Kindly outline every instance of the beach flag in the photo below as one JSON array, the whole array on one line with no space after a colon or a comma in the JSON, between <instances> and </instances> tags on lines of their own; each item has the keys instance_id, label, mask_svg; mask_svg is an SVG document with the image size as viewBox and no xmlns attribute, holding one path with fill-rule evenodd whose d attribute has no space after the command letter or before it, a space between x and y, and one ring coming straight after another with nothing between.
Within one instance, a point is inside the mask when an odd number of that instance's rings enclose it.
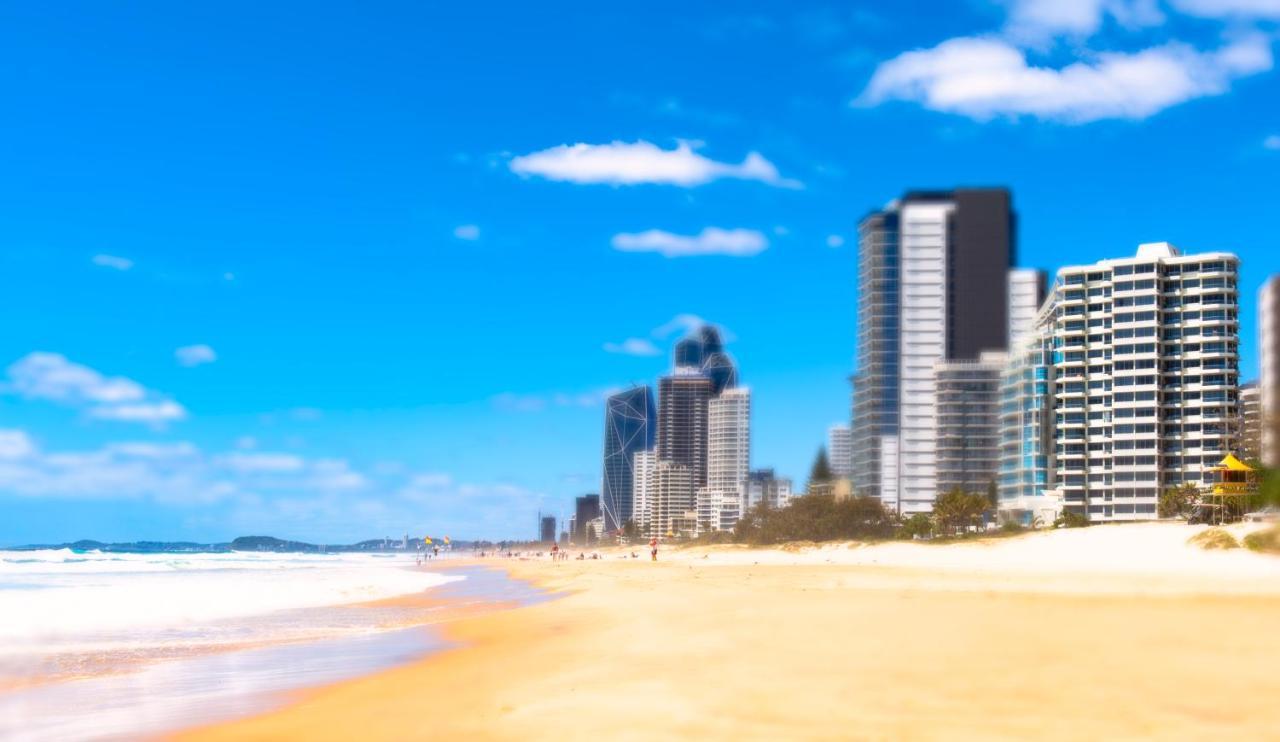
<instances>
[{"instance_id":1,"label":"beach flag","mask_svg":"<svg viewBox=\"0 0 1280 742\"><path fill-rule=\"evenodd\" d=\"M432 544L432 539L428 536L424 536L423 539L424 545L428 545Z\"/></svg>"},{"instance_id":2,"label":"beach flag","mask_svg":"<svg viewBox=\"0 0 1280 742\"><path fill-rule=\"evenodd\" d=\"M446 535L443 540L443 541L446 546L450 545L450 538Z\"/></svg>"}]
</instances>

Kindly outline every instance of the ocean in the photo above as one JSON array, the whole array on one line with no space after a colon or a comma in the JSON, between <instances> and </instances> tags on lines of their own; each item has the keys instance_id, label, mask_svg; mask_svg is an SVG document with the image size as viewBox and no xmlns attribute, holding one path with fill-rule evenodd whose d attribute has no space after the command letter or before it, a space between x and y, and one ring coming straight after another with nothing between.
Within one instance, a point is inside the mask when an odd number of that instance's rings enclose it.
<instances>
[{"instance_id":1,"label":"ocean","mask_svg":"<svg viewBox=\"0 0 1280 742\"><path fill-rule=\"evenodd\" d=\"M461 574L447 574L416 568L413 554L148 553L144 554L62 550L0 552L0 739L123 738L259 710L273 694L362 674L424 654L439 643L421 627L423 608L364 603L415 594L467 579Z\"/></svg>"}]
</instances>

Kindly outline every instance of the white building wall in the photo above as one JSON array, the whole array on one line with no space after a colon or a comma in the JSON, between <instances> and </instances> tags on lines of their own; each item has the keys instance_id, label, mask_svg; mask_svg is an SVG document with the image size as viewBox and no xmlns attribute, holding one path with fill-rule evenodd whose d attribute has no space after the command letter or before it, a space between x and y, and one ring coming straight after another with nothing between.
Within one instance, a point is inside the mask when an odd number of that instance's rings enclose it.
<instances>
[{"instance_id":1,"label":"white building wall","mask_svg":"<svg viewBox=\"0 0 1280 742\"><path fill-rule=\"evenodd\" d=\"M647 536L654 535L653 522L653 509L656 499L656 478L657 456L654 450L636 452L633 457L633 515L641 532Z\"/></svg>"},{"instance_id":2,"label":"white building wall","mask_svg":"<svg viewBox=\"0 0 1280 742\"><path fill-rule=\"evenodd\" d=\"M832 425L828 430L828 458L833 473L837 478L852 478L852 431L849 425L844 424Z\"/></svg>"},{"instance_id":3,"label":"white building wall","mask_svg":"<svg viewBox=\"0 0 1280 742\"><path fill-rule=\"evenodd\" d=\"M750 390L744 386L725 390L710 401L709 406L707 488L727 492L738 492L746 478L750 463Z\"/></svg>"},{"instance_id":4,"label":"white building wall","mask_svg":"<svg viewBox=\"0 0 1280 742\"><path fill-rule=\"evenodd\" d=\"M882 494L881 498L883 506L891 512L898 512L899 505L898 496L898 477L899 465L897 436L881 436L881 484Z\"/></svg>"},{"instance_id":5,"label":"white building wall","mask_svg":"<svg viewBox=\"0 0 1280 742\"><path fill-rule=\"evenodd\" d=\"M1258 347L1260 372L1259 382L1261 411L1261 450L1263 463L1271 467L1280 466L1280 443L1275 434L1278 420L1280 420L1280 275L1269 277L1259 293L1259 343Z\"/></svg>"},{"instance_id":6,"label":"white building wall","mask_svg":"<svg viewBox=\"0 0 1280 742\"><path fill-rule=\"evenodd\" d=\"M909 203L900 210L900 299L901 313L900 346L900 406L898 498L902 513L930 512L936 495L936 436L934 364L946 357L947 269L948 218L955 206L950 203Z\"/></svg>"},{"instance_id":7,"label":"white building wall","mask_svg":"<svg viewBox=\"0 0 1280 742\"><path fill-rule=\"evenodd\" d=\"M1018 269L1010 270L1008 281L1008 315L1009 323L1007 348L1013 349L1019 347L1021 338L1034 328L1042 297L1041 293L1045 275L1038 269Z\"/></svg>"}]
</instances>

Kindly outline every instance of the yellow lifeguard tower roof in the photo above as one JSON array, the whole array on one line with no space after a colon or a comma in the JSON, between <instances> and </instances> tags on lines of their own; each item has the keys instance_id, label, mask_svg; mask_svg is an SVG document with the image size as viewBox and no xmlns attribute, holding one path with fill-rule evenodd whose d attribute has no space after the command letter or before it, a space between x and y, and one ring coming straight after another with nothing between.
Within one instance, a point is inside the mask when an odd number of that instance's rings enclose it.
<instances>
[{"instance_id":1,"label":"yellow lifeguard tower roof","mask_svg":"<svg viewBox=\"0 0 1280 742\"><path fill-rule=\"evenodd\" d=\"M1214 469L1218 470L1238 472L1251 472L1255 471L1232 454L1228 454Z\"/></svg>"}]
</instances>

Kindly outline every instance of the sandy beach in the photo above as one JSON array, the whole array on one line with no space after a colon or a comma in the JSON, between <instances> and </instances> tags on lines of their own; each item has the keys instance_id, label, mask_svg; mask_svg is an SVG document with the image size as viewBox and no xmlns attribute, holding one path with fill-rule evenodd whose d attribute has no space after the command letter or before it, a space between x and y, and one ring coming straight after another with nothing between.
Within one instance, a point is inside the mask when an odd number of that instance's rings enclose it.
<instances>
[{"instance_id":1,"label":"sandy beach","mask_svg":"<svg viewBox=\"0 0 1280 742\"><path fill-rule=\"evenodd\" d=\"M1269 738L1280 728L1280 631L1280 559L1243 551L1205 552L1184 543L1199 528L1169 524L1143 524L1040 533L1014 538L946 545L909 543L756 550L732 547L665 549L656 564L610 551L606 559L564 562L485 560L515 576L561 593L559 600L457 619L445 627L454 647L419 662L301 694L292 705L264 715L183 733L182 739L415 739L460 733L474 739L549 737L564 739L763 738Z\"/></svg>"}]
</instances>

